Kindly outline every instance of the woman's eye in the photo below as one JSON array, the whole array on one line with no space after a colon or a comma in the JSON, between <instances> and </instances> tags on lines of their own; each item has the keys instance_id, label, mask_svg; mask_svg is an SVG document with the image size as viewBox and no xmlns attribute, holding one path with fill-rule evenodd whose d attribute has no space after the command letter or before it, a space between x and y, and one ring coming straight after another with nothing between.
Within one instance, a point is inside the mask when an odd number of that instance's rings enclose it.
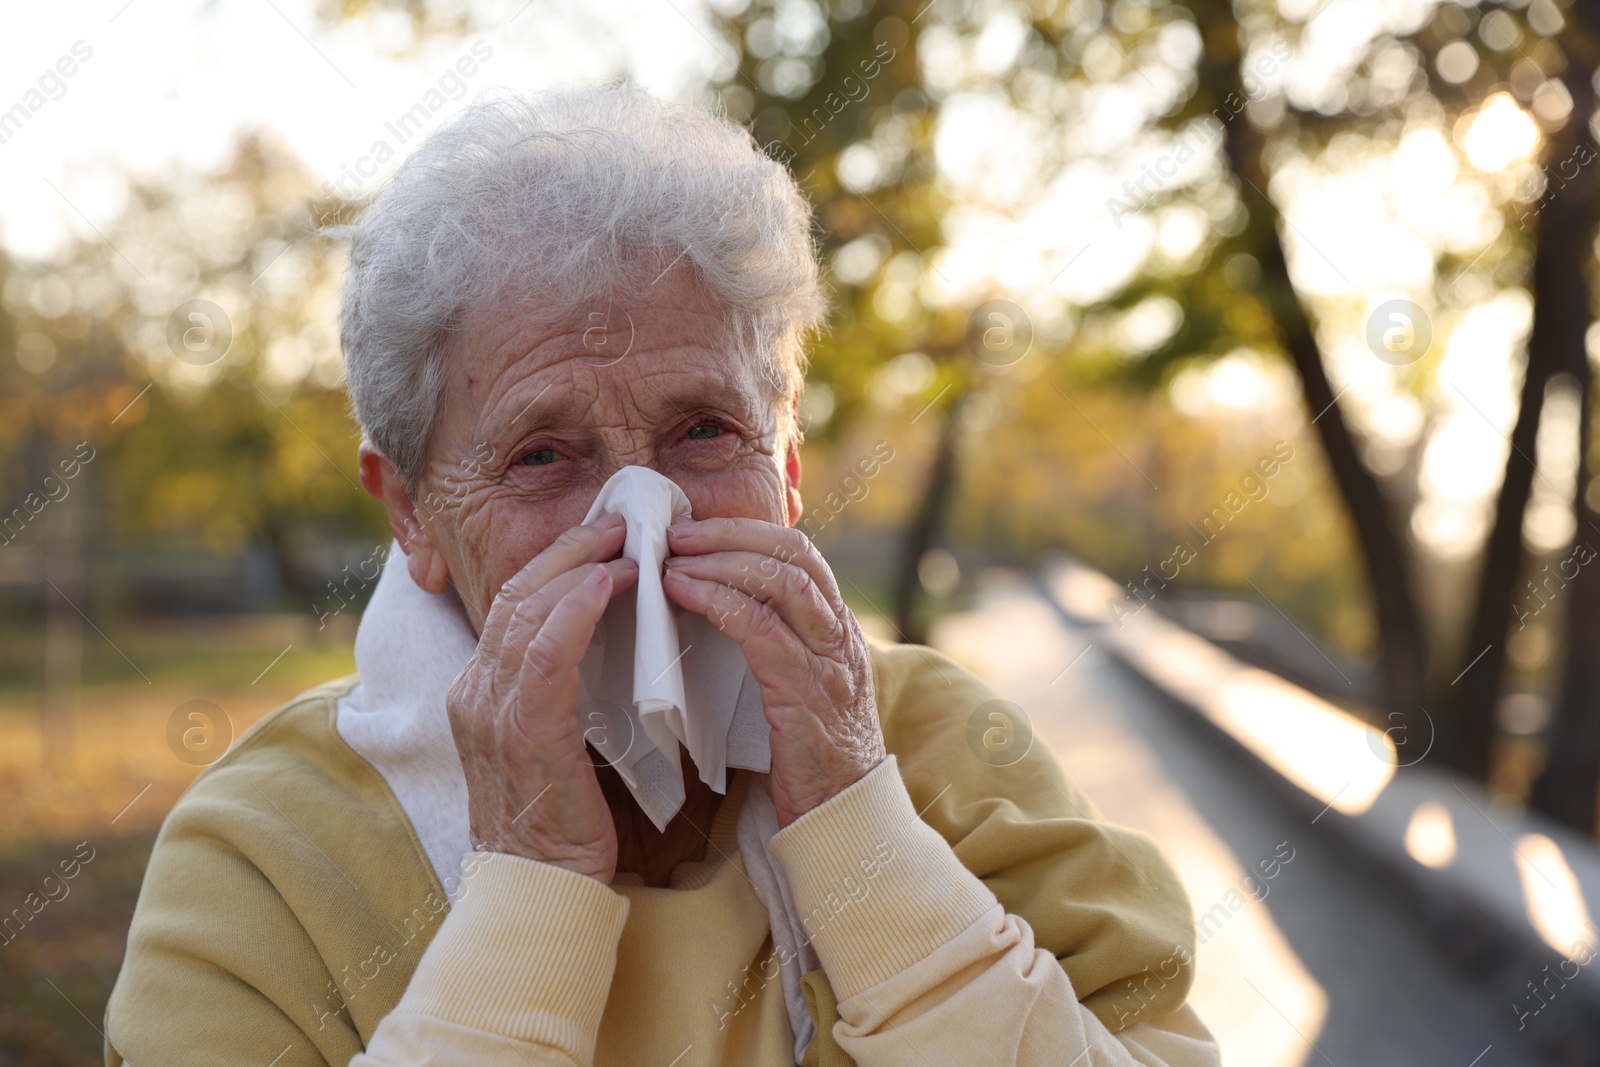
<instances>
[{"instance_id":1,"label":"woman's eye","mask_svg":"<svg viewBox=\"0 0 1600 1067\"><path fill-rule=\"evenodd\" d=\"M531 451L524 456L521 461L523 465L545 465L555 462L556 456L554 449L544 448Z\"/></svg>"},{"instance_id":2,"label":"woman's eye","mask_svg":"<svg viewBox=\"0 0 1600 1067\"><path fill-rule=\"evenodd\" d=\"M692 440L713 438L721 434L725 428L716 423L701 423L691 428L685 436Z\"/></svg>"}]
</instances>

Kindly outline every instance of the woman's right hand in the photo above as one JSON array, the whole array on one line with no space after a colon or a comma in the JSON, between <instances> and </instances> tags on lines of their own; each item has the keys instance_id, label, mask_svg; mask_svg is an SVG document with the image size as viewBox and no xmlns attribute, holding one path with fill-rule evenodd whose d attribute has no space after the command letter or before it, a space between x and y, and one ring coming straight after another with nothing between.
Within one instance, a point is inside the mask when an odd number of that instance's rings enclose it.
<instances>
[{"instance_id":1,"label":"woman's right hand","mask_svg":"<svg viewBox=\"0 0 1600 1067\"><path fill-rule=\"evenodd\" d=\"M626 523L614 514L591 525L572 527L507 581L491 606L475 653L448 693L447 710L467 781L471 832L475 847L547 862L609 883L615 874L618 850L614 822L585 747L582 726L575 713L579 692L578 667L611 596L637 581L637 564L625 558L612 559L622 547Z\"/></svg>"}]
</instances>

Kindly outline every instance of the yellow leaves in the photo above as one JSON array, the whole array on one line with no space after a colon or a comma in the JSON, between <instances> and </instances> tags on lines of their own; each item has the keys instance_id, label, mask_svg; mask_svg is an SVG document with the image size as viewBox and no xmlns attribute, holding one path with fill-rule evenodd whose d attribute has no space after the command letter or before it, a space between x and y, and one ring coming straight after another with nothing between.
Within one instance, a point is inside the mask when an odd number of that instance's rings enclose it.
<instances>
[{"instance_id":1,"label":"yellow leaves","mask_svg":"<svg viewBox=\"0 0 1600 1067\"><path fill-rule=\"evenodd\" d=\"M125 430L141 422L148 415L150 405L148 393L131 383L109 388L100 406L100 411L109 426L113 421Z\"/></svg>"},{"instance_id":2,"label":"yellow leaves","mask_svg":"<svg viewBox=\"0 0 1600 1067\"><path fill-rule=\"evenodd\" d=\"M214 469L198 468L182 471L176 471L152 484L147 506L147 516L154 526L182 525L200 519L215 506L222 494L222 472Z\"/></svg>"}]
</instances>

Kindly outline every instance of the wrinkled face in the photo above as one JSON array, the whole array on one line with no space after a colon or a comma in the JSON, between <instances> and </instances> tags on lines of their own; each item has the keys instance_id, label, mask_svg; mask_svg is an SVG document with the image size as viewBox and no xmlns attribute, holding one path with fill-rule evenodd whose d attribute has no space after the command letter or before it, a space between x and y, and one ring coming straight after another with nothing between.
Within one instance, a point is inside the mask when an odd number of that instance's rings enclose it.
<instances>
[{"instance_id":1,"label":"wrinkled face","mask_svg":"<svg viewBox=\"0 0 1600 1067\"><path fill-rule=\"evenodd\" d=\"M477 630L501 586L563 531L581 522L605 481L623 465L646 466L675 481L689 499L694 517L748 517L786 525L797 516L788 491L798 469L786 469L787 442L781 440L772 390L723 336L721 319L687 269L661 276L641 302L619 303L564 326L536 325L512 297L468 315L450 341L447 384L431 440L428 466L415 497L416 512L429 540L443 556L456 590Z\"/></svg>"}]
</instances>

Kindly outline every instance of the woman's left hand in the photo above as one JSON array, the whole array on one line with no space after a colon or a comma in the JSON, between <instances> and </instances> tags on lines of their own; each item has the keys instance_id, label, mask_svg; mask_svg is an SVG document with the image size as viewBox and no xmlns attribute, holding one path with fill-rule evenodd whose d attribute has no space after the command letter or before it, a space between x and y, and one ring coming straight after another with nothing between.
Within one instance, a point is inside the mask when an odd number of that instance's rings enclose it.
<instances>
[{"instance_id":1,"label":"woman's left hand","mask_svg":"<svg viewBox=\"0 0 1600 1067\"><path fill-rule=\"evenodd\" d=\"M830 569L803 532L756 519L719 517L696 521L677 518L669 528L664 588L670 600L705 617L740 645L761 691L765 714L771 728L771 792L781 828L858 781L886 756L877 714L869 652L857 620L842 599Z\"/></svg>"}]
</instances>

